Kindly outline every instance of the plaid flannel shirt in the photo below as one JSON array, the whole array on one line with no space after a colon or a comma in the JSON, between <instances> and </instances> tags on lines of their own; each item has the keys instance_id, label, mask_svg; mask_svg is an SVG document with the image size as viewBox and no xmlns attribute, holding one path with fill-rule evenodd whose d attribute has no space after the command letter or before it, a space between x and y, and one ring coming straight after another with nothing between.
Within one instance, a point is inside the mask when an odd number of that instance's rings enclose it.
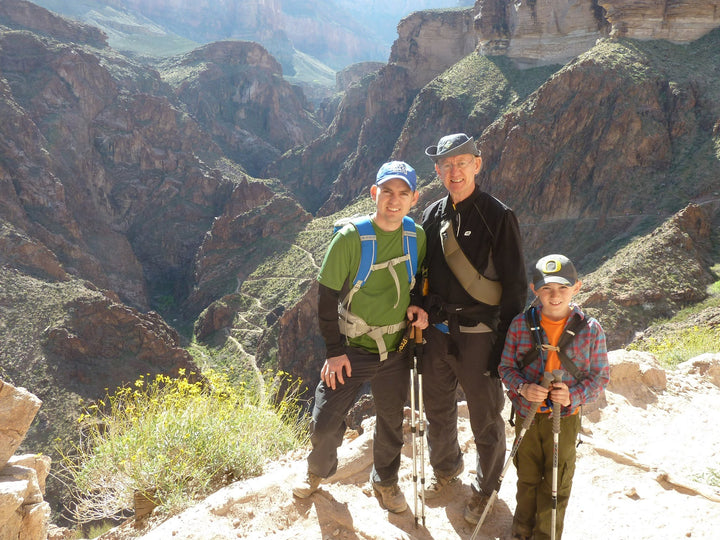
<instances>
[{"instance_id":1,"label":"plaid flannel shirt","mask_svg":"<svg viewBox=\"0 0 720 540\"><path fill-rule=\"evenodd\" d=\"M595 400L606 386L609 380L609 370L605 334L598 321L590 316L586 318L578 306L572 304L573 313L577 313L587 320L588 326L577 334L566 351L569 356L581 372L589 376L578 383L570 373L565 372L563 380L569 387L571 402L570 406L562 408L562 416L571 415L580 405ZM527 417L530 410L530 403L517 392L521 384L526 383L540 384L545 369L546 355L542 354L530 364L522 369L522 360L527 352L535 346L533 338L526 325L524 313L520 313L513 320L509 328L499 368L499 374L507 390L508 395L520 417ZM547 340L543 332L544 339L547 344ZM541 306L539 312L542 317Z\"/></svg>"}]
</instances>

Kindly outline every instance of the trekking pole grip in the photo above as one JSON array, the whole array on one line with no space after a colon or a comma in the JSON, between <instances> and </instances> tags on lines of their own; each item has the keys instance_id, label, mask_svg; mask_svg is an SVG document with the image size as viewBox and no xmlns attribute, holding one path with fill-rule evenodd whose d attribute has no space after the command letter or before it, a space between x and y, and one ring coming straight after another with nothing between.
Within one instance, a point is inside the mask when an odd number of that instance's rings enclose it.
<instances>
[{"instance_id":1,"label":"trekking pole grip","mask_svg":"<svg viewBox=\"0 0 720 540\"><path fill-rule=\"evenodd\" d=\"M562 405L558 402L553 401L553 410L552 414L553 424L553 433L559 433L560 427L561 409ZM564 373L562 369L557 369L552 371L553 382L562 382L563 377Z\"/></svg>"},{"instance_id":2,"label":"trekking pole grip","mask_svg":"<svg viewBox=\"0 0 720 540\"><path fill-rule=\"evenodd\" d=\"M423 342L422 329L418 327L415 327L415 356L418 374L422 376L423 370Z\"/></svg>"},{"instance_id":3,"label":"trekking pole grip","mask_svg":"<svg viewBox=\"0 0 720 540\"><path fill-rule=\"evenodd\" d=\"M538 407L543 401L530 402L530 412L525 418L522 425L522 429L526 431L530 428L536 414ZM553 374L549 372L544 372L543 379L540 384L544 388L548 389L553 380Z\"/></svg>"}]
</instances>

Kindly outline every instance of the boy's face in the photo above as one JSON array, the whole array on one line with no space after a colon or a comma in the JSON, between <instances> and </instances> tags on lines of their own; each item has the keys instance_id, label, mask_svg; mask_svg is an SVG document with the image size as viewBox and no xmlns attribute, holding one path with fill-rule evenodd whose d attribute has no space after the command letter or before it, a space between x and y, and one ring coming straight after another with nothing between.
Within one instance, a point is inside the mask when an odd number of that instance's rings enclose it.
<instances>
[{"instance_id":1,"label":"boy's face","mask_svg":"<svg viewBox=\"0 0 720 540\"><path fill-rule=\"evenodd\" d=\"M402 225L402 220L416 203L419 195L417 191L413 192L408 184L403 180L399 178L393 178L384 182L379 186L375 185L371 186L371 196L376 205L375 222L382 230L389 231L394 231Z\"/></svg>"},{"instance_id":2,"label":"boy's face","mask_svg":"<svg viewBox=\"0 0 720 540\"><path fill-rule=\"evenodd\" d=\"M570 304L573 297L580 289L582 282L578 281L572 286L556 283L548 283L537 288L532 284L530 285L532 290L540 301L543 307L542 312L542 316L555 321L561 320L569 316L572 311Z\"/></svg>"}]
</instances>

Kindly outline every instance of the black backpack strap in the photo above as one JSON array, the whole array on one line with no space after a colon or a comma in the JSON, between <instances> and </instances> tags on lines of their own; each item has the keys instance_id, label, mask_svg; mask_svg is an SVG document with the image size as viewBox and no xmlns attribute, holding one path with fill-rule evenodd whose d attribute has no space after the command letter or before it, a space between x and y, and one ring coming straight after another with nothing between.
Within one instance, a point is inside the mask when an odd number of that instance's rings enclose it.
<instances>
[{"instance_id":1,"label":"black backpack strap","mask_svg":"<svg viewBox=\"0 0 720 540\"><path fill-rule=\"evenodd\" d=\"M567 355L566 348L575 338L578 333L588 326L586 320L576 313L572 316L558 342L558 355L563 366L577 381L582 381L589 376L585 373L580 371L571 358Z\"/></svg>"},{"instance_id":2,"label":"black backpack strap","mask_svg":"<svg viewBox=\"0 0 720 540\"><path fill-rule=\"evenodd\" d=\"M534 346L525 355L522 362L521 369L522 369L531 364L540 354L544 340L543 337L543 333L539 318L537 314L537 307L532 306L524 312L526 325L533 339Z\"/></svg>"},{"instance_id":3,"label":"black backpack strap","mask_svg":"<svg viewBox=\"0 0 720 540\"><path fill-rule=\"evenodd\" d=\"M521 362L520 369L523 369L537 359L541 352L543 343L542 331L535 306L532 306L524 312L525 323L533 339L534 346L526 353ZM509 419L509 424L514 427L515 425L514 419L516 414L514 406L512 404Z\"/></svg>"}]
</instances>

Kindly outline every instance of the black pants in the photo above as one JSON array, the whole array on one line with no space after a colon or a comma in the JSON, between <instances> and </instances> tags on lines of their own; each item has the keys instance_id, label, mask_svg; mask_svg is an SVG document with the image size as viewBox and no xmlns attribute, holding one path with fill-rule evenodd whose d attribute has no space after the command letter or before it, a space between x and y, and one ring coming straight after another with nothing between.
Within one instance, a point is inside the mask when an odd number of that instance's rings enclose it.
<instances>
[{"instance_id":1,"label":"black pants","mask_svg":"<svg viewBox=\"0 0 720 540\"><path fill-rule=\"evenodd\" d=\"M337 449L341 445L346 428L345 418L363 384L369 380L376 410L376 421L373 444L373 481L383 485L391 485L397 482L403 443L403 409L407 398L410 380L409 362L406 354L391 352L386 360L381 362L378 355L356 348L349 348L347 352L352 368L352 377L347 377L344 373L345 384L336 386L334 391L322 381L317 385L311 424L311 434L312 450L308 458L308 471L325 479L336 473L338 463Z\"/></svg>"},{"instance_id":2,"label":"black pants","mask_svg":"<svg viewBox=\"0 0 720 540\"><path fill-rule=\"evenodd\" d=\"M428 425L427 435L430 461L436 474L448 476L456 469L462 456L457 437L457 405L456 390L459 382L466 396L470 421L477 452L477 474L471 485L474 491L490 494L495 488L504 464L506 445L504 422L502 415L504 396L501 380L486 374L489 355L495 338L492 333L461 333L455 338L430 326L425 333L427 343L425 347L423 379L424 402Z\"/></svg>"}]
</instances>

